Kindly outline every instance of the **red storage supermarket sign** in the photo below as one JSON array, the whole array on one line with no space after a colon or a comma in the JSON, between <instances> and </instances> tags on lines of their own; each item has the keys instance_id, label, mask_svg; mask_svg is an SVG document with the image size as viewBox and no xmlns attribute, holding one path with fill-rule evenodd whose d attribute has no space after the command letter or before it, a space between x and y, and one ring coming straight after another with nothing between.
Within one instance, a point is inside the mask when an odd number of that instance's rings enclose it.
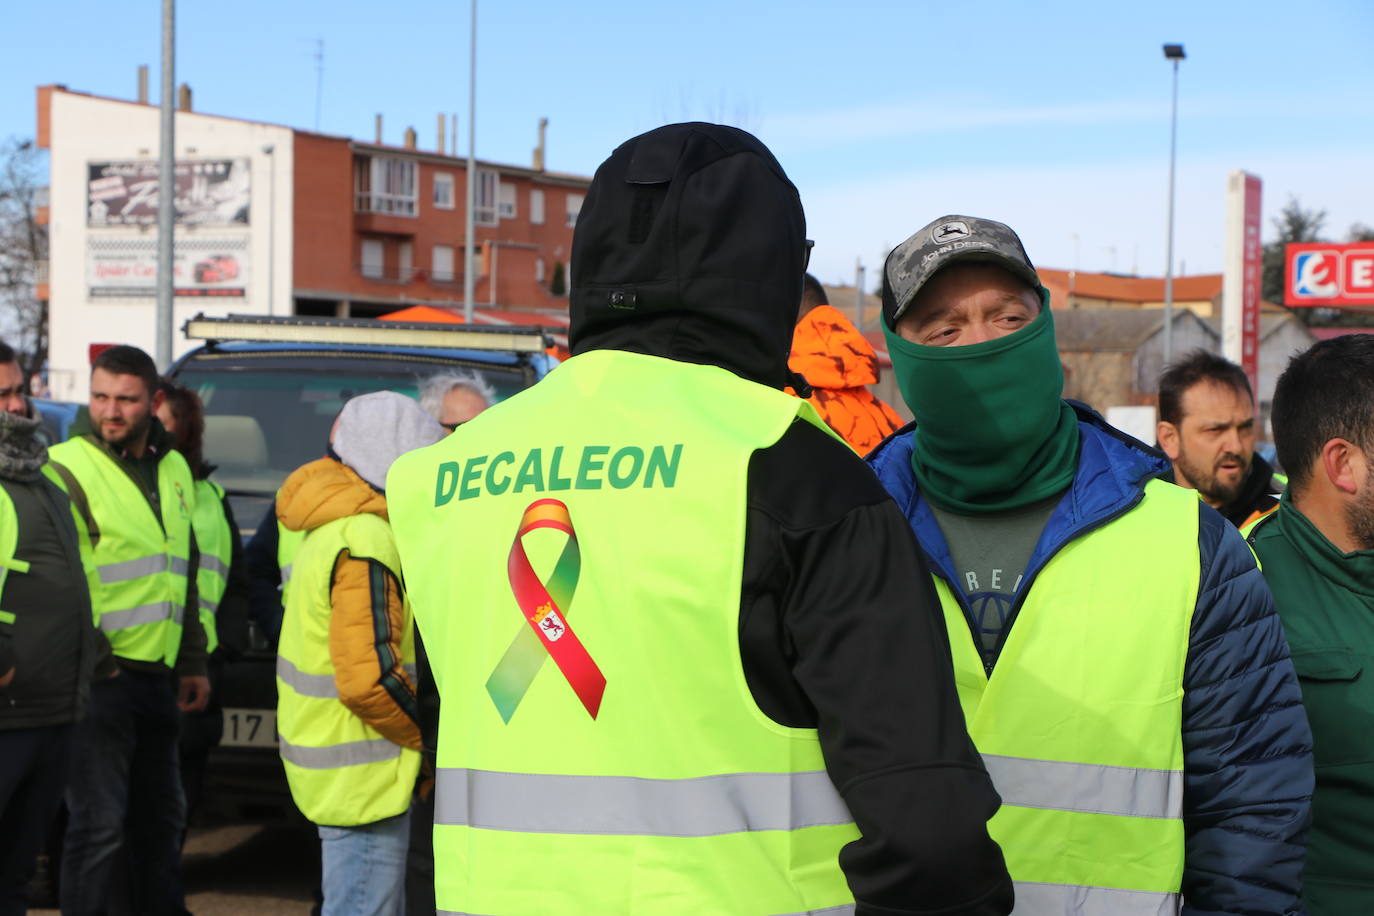
<instances>
[{"instance_id":1,"label":"red storage supermarket sign","mask_svg":"<svg viewBox=\"0 0 1374 916\"><path fill-rule=\"evenodd\" d=\"M1291 243L1286 246L1285 304L1293 307L1316 306L1374 306L1374 241L1345 244L1311 243Z\"/></svg>"}]
</instances>

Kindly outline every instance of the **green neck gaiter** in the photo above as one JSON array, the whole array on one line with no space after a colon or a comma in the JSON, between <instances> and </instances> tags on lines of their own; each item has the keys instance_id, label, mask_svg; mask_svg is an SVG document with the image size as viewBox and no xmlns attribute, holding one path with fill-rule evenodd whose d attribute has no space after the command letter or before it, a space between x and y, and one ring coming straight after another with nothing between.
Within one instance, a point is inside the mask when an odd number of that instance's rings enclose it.
<instances>
[{"instance_id":1,"label":"green neck gaiter","mask_svg":"<svg viewBox=\"0 0 1374 916\"><path fill-rule=\"evenodd\" d=\"M1042 289L1041 313L1024 328L1006 336L967 346L932 347L907 341L883 325L900 391L916 420L911 462L920 491L938 507L961 514L979 514L1019 508L1064 490L1074 478L1079 450L1079 434L1074 410L1062 400L1063 378L1047 291Z\"/></svg>"}]
</instances>

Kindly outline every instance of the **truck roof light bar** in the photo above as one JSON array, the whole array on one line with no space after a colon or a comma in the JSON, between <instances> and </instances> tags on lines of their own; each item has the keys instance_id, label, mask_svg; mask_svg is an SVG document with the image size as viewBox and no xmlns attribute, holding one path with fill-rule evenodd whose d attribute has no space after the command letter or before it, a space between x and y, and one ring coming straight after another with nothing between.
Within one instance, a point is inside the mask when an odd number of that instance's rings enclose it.
<instances>
[{"instance_id":1,"label":"truck roof light bar","mask_svg":"<svg viewBox=\"0 0 1374 916\"><path fill-rule=\"evenodd\" d=\"M209 317L202 313L186 321L182 330L187 339L209 341L246 341L272 343L302 343L474 350L495 350L533 353L543 351L552 343L541 326L459 326L441 323L393 322L370 319L231 315L226 317Z\"/></svg>"}]
</instances>

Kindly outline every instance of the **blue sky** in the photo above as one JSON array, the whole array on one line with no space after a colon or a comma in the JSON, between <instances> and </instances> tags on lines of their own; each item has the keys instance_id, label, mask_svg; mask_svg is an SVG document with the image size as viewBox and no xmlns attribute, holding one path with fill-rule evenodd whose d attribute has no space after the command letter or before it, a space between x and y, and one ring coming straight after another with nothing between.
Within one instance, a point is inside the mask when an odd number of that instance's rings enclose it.
<instances>
[{"instance_id":1,"label":"blue sky","mask_svg":"<svg viewBox=\"0 0 1374 916\"><path fill-rule=\"evenodd\" d=\"M1369 0L1096 2L765 2L701 0L689 6L588 0L582 3L486 3L479 10L477 153L482 158L527 164L540 117L549 117L548 167L589 174L619 141L669 120L714 119L750 129L772 148L801 191L815 247L812 266L827 283L852 277L859 257L873 278L886 249L935 217L954 211L1002 219L1019 231L1034 262L1047 266L1163 273L1171 73L1159 45L1182 41L1189 55L1180 72L1176 256L1188 273L1220 270L1224 249L1224 189L1228 170L1244 167L1265 180L1265 226L1290 195L1328 213L1328 231L1340 239L1355 220L1374 225L1374 6ZM178 80L192 84L197 110L312 129L316 117L315 39L325 40L321 130L371 140L374 114L383 113L389 143L411 124L432 147L438 112L459 112L461 150L467 143L469 3L243 0L227 4L182 0L178 12ZM32 135L35 85L55 82L96 94L132 97L137 64L150 64L156 99L160 0L117 3L8 4L0 50L0 135Z\"/></svg>"}]
</instances>

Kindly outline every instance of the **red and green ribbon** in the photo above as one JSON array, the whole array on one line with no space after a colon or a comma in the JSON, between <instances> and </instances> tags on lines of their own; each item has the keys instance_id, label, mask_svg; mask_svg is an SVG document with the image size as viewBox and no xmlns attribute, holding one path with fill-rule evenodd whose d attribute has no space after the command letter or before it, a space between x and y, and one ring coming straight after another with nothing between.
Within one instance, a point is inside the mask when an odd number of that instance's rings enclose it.
<instances>
[{"instance_id":1,"label":"red and green ribbon","mask_svg":"<svg viewBox=\"0 0 1374 916\"><path fill-rule=\"evenodd\" d=\"M591 717L596 719L606 684L604 676L568 622L567 615L579 577L581 560L575 531L567 505L556 499L541 499L530 504L524 513L508 556L508 577L518 610L526 621L489 677L486 688L504 721L509 722L547 657L551 657ZM545 527L565 533L569 537L548 581L543 583L534 571L523 545L525 534Z\"/></svg>"}]
</instances>

